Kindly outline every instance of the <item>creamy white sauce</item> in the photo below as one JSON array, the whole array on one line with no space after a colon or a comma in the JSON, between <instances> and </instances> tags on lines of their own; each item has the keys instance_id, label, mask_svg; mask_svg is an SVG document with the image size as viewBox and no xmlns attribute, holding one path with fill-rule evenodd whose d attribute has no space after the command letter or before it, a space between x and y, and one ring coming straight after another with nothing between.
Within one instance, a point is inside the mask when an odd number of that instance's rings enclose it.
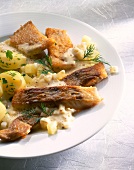
<instances>
[{"instance_id":1,"label":"creamy white sauce","mask_svg":"<svg viewBox=\"0 0 134 170\"><path fill-rule=\"evenodd\" d=\"M21 44L17 46L19 50L26 54L33 52L33 51L38 49L43 45L39 43L38 43L31 45L30 45L27 43L23 44Z\"/></svg>"},{"instance_id":2,"label":"creamy white sauce","mask_svg":"<svg viewBox=\"0 0 134 170\"><path fill-rule=\"evenodd\" d=\"M64 62L67 64L71 64L75 65L76 64L76 60L83 60L84 56L84 51L85 51L87 47L87 43L85 42L81 42L81 44L77 45L72 48L70 48L64 53L62 59L63 57Z\"/></svg>"},{"instance_id":3,"label":"creamy white sauce","mask_svg":"<svg viewBox=\"0 0 134 170\"><path fill-rule=\"evenodd\" d=\"M65 108L65 107L64 105L60 105L59 108L54 111L52 116L50 116L46 118L45 117L40 120L41 124L43 124L43 122L49 123L54 122L56 121L57 123L57 129L68 128L70 127L71 123L74 119L75 118L71 115L76 111L75 109Z\"/></svg>"},{"instance_id":4,"label":"creamy white sauce","mask_svg":"<svg viewBox=\"0 0 134 170\"><path fill-rule=\"evenodd\" d=\"M69 48L63 55L62 57L64 61L65 64L70 64L75 65L75 58L73 52L73 48Z\"/></svg>"},{"instance_id":5,"label":"creamy white sauce","mask_svg":"<svg viewBox=\"0 0 134 170\"><path fill-rule=\"evenodd\" d=\"M73 51L72 51L76 59L81 60L83 60L84 56L84 51L85 51L87 47L87 43L85 42L81 42L81 44L74 46Z\"/></svg>"},{"instance_id":6,"label":"creamy white sauce","mask_svg":"<svg viewBox=\"0 0 134 170\"><path fill-rule=\"evenodd\" d=\"M10 40L6 40L6 41L0 43L0 51L3 52L9 50L13 52L18 52L19 53L17 49L11 46L10 45Z\"/></svg>"},{"instance_id":7,"label":"creamy white sauce","mask_svg":"<svg viewBox=\"0 0 134 170\"><path fill-rule=\"evenodd\" d=\"M31 86L34 87L43 87L50 86L48 87L53 86L64 86L67 84L63 81L58 80L57 75L58 74L53 73L49 73L46 75L42 74L38 77L34 77L32 80Z\"/></svg>"}]
</instances>

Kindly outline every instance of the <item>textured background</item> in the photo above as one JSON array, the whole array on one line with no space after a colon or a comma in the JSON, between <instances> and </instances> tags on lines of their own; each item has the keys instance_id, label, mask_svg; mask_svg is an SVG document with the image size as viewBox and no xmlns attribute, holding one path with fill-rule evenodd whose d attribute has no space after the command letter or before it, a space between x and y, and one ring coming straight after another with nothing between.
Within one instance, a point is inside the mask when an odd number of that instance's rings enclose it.
<instances>
[{"instance_id":1,"label":"textured background","mask_svg":"<svg viewBox=\"0 0 134 170\"><path fill-rule=\"evenodd\" d=\"M98 133L90 139L80 145L66 151L62 152L52 155L29 159L24 159L20 160L0 158L0 170L69 170L134 170L134 102L133 98L134 92L133 93L134 87L134 32L133 34L134 26L134 0L66 0L0 0L0 14L10 12L28 11L45 12L50 12L59 14L78 19L89 24L94 27L102 33L113 45L121 57L125 68L126 76L126 88L124 97L118 110L115 114L110 122Z\"/></svg>"}]
</instances>

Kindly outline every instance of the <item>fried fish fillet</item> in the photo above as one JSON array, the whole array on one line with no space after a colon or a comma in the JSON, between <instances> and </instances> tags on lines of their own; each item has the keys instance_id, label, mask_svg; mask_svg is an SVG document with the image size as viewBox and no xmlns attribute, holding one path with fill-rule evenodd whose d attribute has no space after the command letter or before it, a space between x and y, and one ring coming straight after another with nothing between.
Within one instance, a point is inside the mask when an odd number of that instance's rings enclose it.
<instances>
[{"instance_id":1,"label":"fried fish fillet","mask_svg":"<svg viewBox=\"0 0 134 170\"><path fill-rule=\"evenodd\" d=\"M28 124L21 121L17 118L17 119L14 120L11 124L8 129L6 129L0 130L0 139L3 141L13 141L25 136L31 131L31 128L32 126Z\"/></svg>"},{"instance_id":2,"label":"fried fish fillet","mask_svg":"<svg viewBox=\"0 0 134 170\"><path fill-rule=\"evenodd\" d=\"M34 114L30 114L26 115L28 114L24 114L21 116L17 117L17 119L21 121L30 125L31 127L32 125L32 129L35 125L37 125L40 119L40 115Z\"/></svg>"},{"instance_id":3,"label":"fried fish fillet","mask_svg":"<svg viewBox=\"0 0 134 170\"><path fill-rule=\"evenodd\" d=\"M0 139L3 141L13 141L25 136L30 133L32 129L33 129L39 124L40 116L38 115L33 114L29 115L25 114L27 115L24 114L24 115L17 117L10 125L7 129L0 130Z\"/></svg>"},{"instance_id":4,"label":"fried fish fillet","mask_svg":"<svg viewBox=\"0 0 134 170\"><path fill-rule=\"evenodd\" d=\"M48 38L39 31L32 22L33 21L29 21L22 26L10 37L10 41L11 45L15 47L23 53L27 55L33 55L38 54L47 48L48 42Z\"/></svg>"},{"instance_id":5,"label":"fried fish fillet","mask_svg":"<svg viewBox=\"0 0 134 170\"><path fill-rule=\"evenodd\" d=\"M64 70L72 68L73 66L72 64L66 63L65 62L63 59L63 55L68 49L73 47L73 45L71 41L71 40L67 34L68 33L64 30L52 28L47 28L46 31L45 35L49 38L53 39L54 41L53 43L49 44L48 49L48 53L52 60L52 65L54 70L57 71L61 70L62 69L66 69Z\"/></svg>"},{"instance_id":6,"label":"fried fish fillet","mask_svg":"<svg viewBox=\"0 0 134 170\"><path fill-rule=\"evenodd\" d=\"M62 81L63 81L68 85L82 86L89 87L87 86L92 86L98 83L104 79L107 78L107 73L106 71L103 63L99 63L97 64L96 64L92 66L87 68L83 68L75 71L71 73L62 79Z\"/></svg>"},{"instance_id":7,"label":"fried fish fillet","mask_svg":"<svg viewBox=\"0 0 134 170\"><path fill-rule=\"evenodd\" d=\"M77 110L81 110L84 109L89 108L98 104L102 99L99 95L96 87L90 87L70 86L52 86L54 87L35 88L22 89L16 92L12 100L12 106L16 109L24 109L31 106L31 107L34 106L38 105L39 106L42 104L40 103L45 103L46 106L50 107L54 107L60 105L58 104L62 104L66 106L65 107L73 108Z\"/></svg>"}]
</instances>

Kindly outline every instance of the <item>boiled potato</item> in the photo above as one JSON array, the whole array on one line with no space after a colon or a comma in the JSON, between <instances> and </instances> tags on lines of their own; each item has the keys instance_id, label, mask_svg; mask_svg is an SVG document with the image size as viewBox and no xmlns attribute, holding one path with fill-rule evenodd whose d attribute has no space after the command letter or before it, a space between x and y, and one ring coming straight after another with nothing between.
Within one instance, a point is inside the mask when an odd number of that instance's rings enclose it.
<instances>
[{"instance_id":1,"label":"boiled potato","mask_svg":"<svg viewBox=\"0 0 134 170\"><path fill-rule=\"evenodd\" d=\"M57 122L55 121L51 121L47 123L47 126L48 134L51 135L55 134L57 131Z\"/></svg>"},{"instance_id":2,"label":"boiled potato","mask_svg":"<svg viewBox=\"0 0 134 170\"><path fill-rule=\"evenodd\" d=\"M89 36L85 35L82 37L82 42L86 42L87 46L90 46L92 43L91 38Z\"/></svg>"},{"instance_id":3,"label":"boiled potato","mask_svg":"<svg viewBox=\"0 0 134 170\"><path fill-rule=\"evenodd\" d=\"M25 67L25 73L28 74L32 75L35 74L33 75L37 74L37 68L35 64L27 64Z\"/></svg>"},{"instance_id":4,"label":"boiled potato","mask_svg":"<svg viewBox=\"0 0 134 170\"><path fill-rule=\"evenodd\" d=\"M1 101L0 103L0 121L3 119L7 111L5 106Z\"/></svg>"},{"instance_id":5,"label":"boiled potato","mask_svg":"<svg viewBox=\"0 0 134 170\"><path fill-rule=\"evenodd\" d=\"M44 69L44 66L42 64L38 64L37 71L37 77L39 77Z\"/></svg>"},{"instance_id":6,"label":"boiled potato","mask_svg":"<svg viewBox=\"0 0 134 170\"><path fill-rule=\"evenodd\" d=\"M44 118L44 117L40 119L40 123L41 127L43 130L47 130L47 118Z\"/></svg>"},{"instance_id":7,"label":"boiled potato","mask_svg":"<svg viewBox=\"0 0 134 170\"><path fill-rule=\"evenodd\" d=\"M21 67L20 70L20 72L25 73L30 76L37 75L37 65L33 63L34 64L26 64L26 65Z\"/></svg>"},{"instance_id":8,"label":"boiled potato","mask_svg":"<svg viewBox=\"0 0 134 170\"><path fill-rule=\"evenodd\" d=\"M4 53L4 51L0 51L0 66L2 69L9 70L14 70L19 68L24 64L26 64L26 57L22 54L21 54L18 52L13 52L9 50L5 51Z\"/></svg>"},{"instance_id":9,"label":"boiled potato","mask_svg":"<svg viewBox=\"0 0 134 170\"><path fill-rule=\"evenodd\" d=\"M49 135L52 135L56 133L58 129L57 124L57 122L56 121L52 121L48 118L41 118L40 123L42 129L47 130Z\"/></svg>"},{"instance_id":10,"label":"boiled potato","mask_svg":"<svg viewBox=\"0 0 134 170\"><path fill-rule=\"evenodd\" d=\"M61 70L61 71L57 73L57 79L59 80L63 79L66 75L65 70Z\"/></svg>"},{"instance_id":11,"label":"boiled potato","mask_svg":"<svg viewBox=\"0 0 134 170\"><path fill-rule=\"evenodd\" d=\"M26 83L24 78L19 72L15 71L6 71L8 72L4 72L0 74L1 82L2 82L3 90L7 92L9 94L14 94L15 91L21 89L21 88L25 88L26 87Z\"/></svg>"},{"instance_id":12,"label":"boiled potato","mask_svg":"<svg viewBox=\"0 0 134 170\"><path fill-rule=\"evenodd\" d=\"M3 91L2 82L0 80L0 98L3 94Z\"/></svg>"},{"instance_id":13,"label":"boiled potato","mask_svg":"<svg viewBox=\"0 0 134 170\"><path fill-rule=\"evenodd\" d=\"M31 86L32 85L32 81L33 79L29 76L26 74L25 74L24 78L26 82L27 86Z\"/></svg>"}]
</instances>

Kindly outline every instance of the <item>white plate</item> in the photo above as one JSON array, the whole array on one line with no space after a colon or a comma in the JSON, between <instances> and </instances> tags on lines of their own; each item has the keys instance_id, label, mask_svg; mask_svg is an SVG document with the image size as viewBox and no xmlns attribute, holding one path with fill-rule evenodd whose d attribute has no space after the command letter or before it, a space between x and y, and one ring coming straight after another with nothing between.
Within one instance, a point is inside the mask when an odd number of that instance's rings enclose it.
<instances>
[{"instance_id":1,"label":"white plate","mask_svg":"<svg viewBox=\"0 0 134 170\"><path fill-rule=\"evenodd\" d=\"M90 26L77 20L53 14L43 13L25 13L12 13L8 14L0 15L0 41L6 36L12 35L14 31L15 31L23 24L30 20L32 20L39 30L44 33L45 32L45 28L50 27L58 28L67 30L67 31L71 38L74 44L79 44L83 35L87 35L91 37L95 41L97 45L99 50L104 58L112 64L118 66L119 70L119 74L110 77L106 80L102 82L97 86L100 94L105 100L99 105L89 110L84 111L78 114L75 120L72 124L72 127L68 130L60 130L56 135L52 136L48 136L48 134L44 132L40 132L33 134L28 135L26 138L12 143L0 143L0 156L3 157L21 158L32 157L51 154L67 149L79 144L92 136L100 130L110 119L115 112L118 106L121 99L124 86L124 71L122 63L120 58L115 50L107 40L96 30Z\"/></svg>"}]
</instances>

